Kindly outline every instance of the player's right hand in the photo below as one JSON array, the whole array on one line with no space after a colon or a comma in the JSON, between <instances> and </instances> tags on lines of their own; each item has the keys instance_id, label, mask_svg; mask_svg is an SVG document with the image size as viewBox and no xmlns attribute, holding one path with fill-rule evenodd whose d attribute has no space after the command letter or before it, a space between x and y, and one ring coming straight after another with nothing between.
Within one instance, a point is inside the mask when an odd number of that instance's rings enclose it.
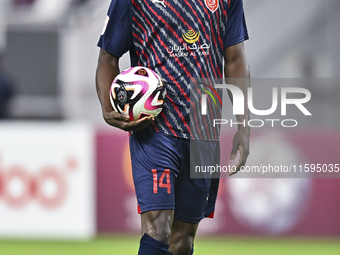
<instances>
[{"instance_id":1,"label":"player's right hand","mask_svg":"<svg viewBox=\"0 0 340 255\"><path fill-rule=\"evenodd\" d=\"M238 130L234 137L232 150L230 155L230 159L232 160L236 158L237 152L238 150L240 153L240 155L238 163L234 166L232 171L229 174L230 177L240 171L241 167L245 166L249 153L249 144L250 128L243 128Z\"/></svg>"},{"instance_id":2,"label":"player's right hand","mask_svg":"<svg viewBox=\"0 0 340 255\"><path fill-rule=\"evenodd\" d=\"M126 131L136 131L145 129L148 126L155 120L152 116L144 117L141 119L134 121L129 120L129 116L125 115L126 114L121 114L115 111L113 111L109 112L103 113L103 117L106 122L110 125L123 130Z\"/></svg>"}]
</instances>

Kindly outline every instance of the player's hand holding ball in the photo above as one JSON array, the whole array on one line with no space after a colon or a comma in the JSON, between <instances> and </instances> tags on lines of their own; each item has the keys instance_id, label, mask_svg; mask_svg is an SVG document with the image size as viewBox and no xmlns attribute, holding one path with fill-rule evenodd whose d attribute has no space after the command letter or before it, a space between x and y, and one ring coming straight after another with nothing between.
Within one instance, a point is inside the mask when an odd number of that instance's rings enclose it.
<instances>
[{"instance_id":1,"label":"player's hand holding ball","mask_svg":"<svg viewBox=\"0 0 340 255\"><path fill-rule=\"evenodd\" d=\"M148 126L154 121L154 117L145 117L139 120L135 121L130 121L128 116L124 114L119 113L115 111L111 111L103 114L104 120L110 125L123 130L126 131L136 131L145 129Z\"/></svg>"},{"instance_id":2,"label":"player's hand holding ball","mask_svg":"<svg viewBox=\"0 0 340 255\"><path fill-rule=\"evenodd\" d=\"M166 96L166 91L162 81L154 71L144 67L133 67L121 72L114 80L111 86L110 93L110 100L114 111L104 114L104 118L107 123L111 125L126 131L133 131L142 130L152 123L154 119L162 110L164 104L164 100Z\"/></svg>"}]
</instances>

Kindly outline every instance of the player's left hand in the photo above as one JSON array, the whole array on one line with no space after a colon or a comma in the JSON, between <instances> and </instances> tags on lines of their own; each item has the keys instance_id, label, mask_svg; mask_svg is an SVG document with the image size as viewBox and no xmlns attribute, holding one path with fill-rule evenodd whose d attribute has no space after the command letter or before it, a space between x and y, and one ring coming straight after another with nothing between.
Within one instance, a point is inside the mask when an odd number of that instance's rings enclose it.
<instances>
[{"instance_id":1,"label":"player's left hand","mask_svg":"<svg viewBox=\"0 0 340 255\"><path fill-rule=\"evenodd\" d=\"M231 160L235 159L236 155L237 155L237 151L240 151L240 155L238 163L234 166L233 165L232 170L233 171L229 172L229 176L236 174L240 170L242 166L245 166L246 161L249 154L249 140L250 130L246 128L244 129L239 129L235 135L233 139L233 147L231 152L230 157Z\"/></svg>"}]
</instances>

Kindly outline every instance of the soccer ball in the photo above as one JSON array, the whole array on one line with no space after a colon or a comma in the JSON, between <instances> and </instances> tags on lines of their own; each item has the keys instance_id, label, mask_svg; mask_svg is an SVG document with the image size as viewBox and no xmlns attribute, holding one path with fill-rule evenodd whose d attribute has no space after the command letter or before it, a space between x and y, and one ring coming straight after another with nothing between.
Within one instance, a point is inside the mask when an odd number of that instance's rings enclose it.
<instances>
[{"instance_id":1,"label":"soccer ball","mask_svg":"<svg viewBox=\"0 0 340 255\"><path fill-rule=\"evenodd\" d=\"M119 113L126 114L130 117L130 120L137 120L142 118L145 116L151 116L155 117L162 111L162 107L166 96L166 90L161 79L159 77L155 72L145 67L136 66L138 67L132 67L121 72L114 80L111 86L110 93L110 99L113 109Z\"/></svg>"}]
</instances>

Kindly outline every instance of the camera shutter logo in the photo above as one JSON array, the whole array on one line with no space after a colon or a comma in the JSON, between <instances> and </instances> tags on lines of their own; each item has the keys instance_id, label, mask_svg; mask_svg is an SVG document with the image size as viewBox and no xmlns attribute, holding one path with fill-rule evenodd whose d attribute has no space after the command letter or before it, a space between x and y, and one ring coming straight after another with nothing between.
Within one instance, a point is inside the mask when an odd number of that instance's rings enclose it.
<instances>
[{"instance_id":1,"label":"camera shutter logo","mask_svg":"<svg viewBox=\"0 0 340 255\"><path fill-rule=\"evenodd\" d=\"M202 94L201 97L201 113L202 115L206 115L207 113L207 96L208 94L213 101L216 107L217 105L217 104L216 100L214 96L215 95L222 107L222 101L220 96L215 89L211 86L204 83L200 83L210 89L213 92L211 92L204 88L199 88L207 94Z\"/></svg>"}]
</instances>

